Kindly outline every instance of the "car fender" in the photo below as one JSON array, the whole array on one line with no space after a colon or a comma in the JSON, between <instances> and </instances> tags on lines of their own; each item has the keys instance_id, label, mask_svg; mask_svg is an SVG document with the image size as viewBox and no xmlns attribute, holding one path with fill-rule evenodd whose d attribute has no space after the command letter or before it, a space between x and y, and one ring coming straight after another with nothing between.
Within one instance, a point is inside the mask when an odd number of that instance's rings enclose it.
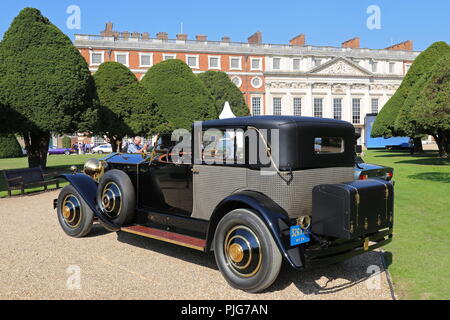
<instances>
[{"instance_id":1,"label":"car fender","mask_svg":"<svg viewBox=\"0 0 450 320\"><path fill-rule=\"evenodd\" d=\"M66 180L75 188L86 203L93 212L96 217L97 217L113 231L119 231L120 227L115 224L108 219L106 215L102 213L97 204L96 198L97 194L98 185L96 181L89 176L84 174L63 174L58 177Z\"/></svg>"},{"instance_id":2,"label":"car fender","mask_svg":"<svg viewBox=\"0 0 450 320\"><path fill-rule=\"evenodd\" d=\"M265 223L269 230L282 255L291 266L298 269L303 267L305 264L303 247L289 247L290 244L283 238L283 234L289 236L289 232L291 223L287 213L276 203L264 194L255 191L245 190L231 195L221 201L212 214L207 233L207 246L206 250L210 252L216 228L220 220L230 211L240 208L245 208L253 210Z\"/></svg>"}]
</instances>

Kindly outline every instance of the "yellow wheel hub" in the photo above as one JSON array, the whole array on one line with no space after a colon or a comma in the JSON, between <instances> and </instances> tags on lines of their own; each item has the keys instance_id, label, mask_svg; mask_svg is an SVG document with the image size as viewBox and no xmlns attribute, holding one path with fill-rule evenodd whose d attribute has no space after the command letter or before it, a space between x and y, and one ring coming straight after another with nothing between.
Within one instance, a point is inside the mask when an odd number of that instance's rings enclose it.
<instances>
[{"instance_id":1,"label":"yellow wheel hub","mask_svg":"<svg viewBox=\"0 0 450 320\"><path fill-rule=\"evenodd\" d=\"M231 259L234 263L239 263L243 260L244 256L244 252L242 246L236 243L233 243L229 248L229 255Z\"/></svg>"},{"instance_id":2,"label":"yellow wheel hub","mask_svg":"<svg viewBox=\"0 0 450 320\"><path fill-rule=\"evenodd\" d=\"M63 215L65 219L69 219L70 215L70 208L68 206L64 206L63 211Z\"/></svg>"}]
</instances>

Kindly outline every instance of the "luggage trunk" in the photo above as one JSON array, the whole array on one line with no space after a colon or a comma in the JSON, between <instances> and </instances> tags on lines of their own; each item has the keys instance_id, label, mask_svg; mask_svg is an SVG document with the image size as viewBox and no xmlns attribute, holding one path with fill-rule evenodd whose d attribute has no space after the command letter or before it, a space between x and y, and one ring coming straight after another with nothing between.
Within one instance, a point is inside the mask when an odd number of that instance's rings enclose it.
<instances>
[{"instance_id":1,"label":"luggage trunk","mask_svg":"<svg viewBox=\"0 0 450 320\"><path fill-rule=\"evenodd\" d=\"M392 183L383 180L373 179L374 180L355 181L341 184L321 185L314 187L313 194L312 231L316 234L344 239L352 239L374 233L386 228L391 228L393 224L394 189Z\"/></svg>"}]
</instances>

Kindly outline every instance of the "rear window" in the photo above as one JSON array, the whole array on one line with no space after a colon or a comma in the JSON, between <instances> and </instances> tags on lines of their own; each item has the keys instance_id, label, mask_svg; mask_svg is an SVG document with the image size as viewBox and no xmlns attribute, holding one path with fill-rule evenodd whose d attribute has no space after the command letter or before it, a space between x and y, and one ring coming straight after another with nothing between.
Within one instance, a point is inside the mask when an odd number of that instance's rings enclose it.
<instances>
[{"instance_id":1,"label":"rear window","mask_svg":"<svg viewBox=\"0 0 450 320\"><path fill-rule=\"evenodd\" d=\"M317 154L337 154L344 153L345 149L344 148L344 139L340 137L322 137L318 138L315 138L315 143L314 147L316 155Z\"/></svg>"}]
</instances>

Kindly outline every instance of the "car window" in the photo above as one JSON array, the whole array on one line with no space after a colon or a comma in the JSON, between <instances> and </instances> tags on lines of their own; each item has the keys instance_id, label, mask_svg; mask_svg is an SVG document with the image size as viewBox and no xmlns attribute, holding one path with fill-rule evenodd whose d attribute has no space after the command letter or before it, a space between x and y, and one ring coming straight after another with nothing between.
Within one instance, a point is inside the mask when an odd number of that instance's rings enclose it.
<instances>
[{"instance_id":1,"label":"car window","mask_svg":"<svg viewBox=\"0 0 450 320\"><path fill-rule=\"evenodd\" d=\"M329 154L344 153L345 149L344 148L344 142L343 138L339 137L321 137L319 138L315 138L315 142L314 147L316 155L317 154Z\"/></svg>"},{"instance_id":2,"label":"car window","mask_svg":"<svg viewBox=\"0 0 450 320\"><path fill-rule=\"evenodd\" d=\"M233 130L235 129L225 130L211 129L203 132L202 141L202 161L206 164L245 164L244 139L244 132L241 130Z\"/></svg>"}]
</instances>

